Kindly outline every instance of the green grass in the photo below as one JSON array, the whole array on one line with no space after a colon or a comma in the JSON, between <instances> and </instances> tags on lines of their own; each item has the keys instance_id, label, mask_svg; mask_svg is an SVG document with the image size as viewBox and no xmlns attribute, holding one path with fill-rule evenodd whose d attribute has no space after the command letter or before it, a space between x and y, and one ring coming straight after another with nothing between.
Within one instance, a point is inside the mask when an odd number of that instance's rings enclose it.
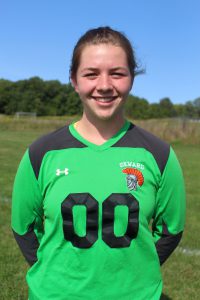
<instances>
[{"instance_id":1,"label":"green grass","mask_svg":"<svg viewBox=\"0 0 200 300\"><path fill-rule=\"evenodd\" d=\"M180 300L195 300L199 299L200 291L200 242L199 237L200 227L199 216L200 206L199 188L200 172L199 174L200 166L200 161L199 157L200 149L199 145L190 145L174 144L173 147L181 163L183 170L185 180L187 197L187 205L186 224L183 239L182 239L179 247L191 250L199 249L198 255L188 255L181 253L178 248L164 265L162 268L164 281L164 293L170 296L171 299Z\"/></svg>"},{"instance_id":2,"label":"green grass","mask_svg":"<svg viewBox=\"0 0 200 300\"><path fill-rule=\"evenodd\" d=\"M18 164L27 146L35 139L43 134L63 125L65 123L64 119L51 119L50 123L47 119L42 119L38 122L21 121L17 122L10 119L4 120L0 120L0 168L1 172L0 181L0 275L0 300L23 300L27 299L27 286L25 280L25 275L28 267L23 258L13 238L10 228L10 214L12 185ZM200 149L199 143L193 144L187 144L185 139L181 142L173 143L173 146L181 163L183 170L186 184L187 198L187 213L185 233L181 242L180 247L191 250L200 249L199 235L200 229L199 214L200 208L199 193L198 189L200 176L200 161L199 157ZM195 300L199 299L200 291L200 285L199 281L200 275L200 255L189 255L183 254L178 248L164 265L162 268L164 283L164 294L163 299L183 300Z\"/></svg>"}]
</instances>

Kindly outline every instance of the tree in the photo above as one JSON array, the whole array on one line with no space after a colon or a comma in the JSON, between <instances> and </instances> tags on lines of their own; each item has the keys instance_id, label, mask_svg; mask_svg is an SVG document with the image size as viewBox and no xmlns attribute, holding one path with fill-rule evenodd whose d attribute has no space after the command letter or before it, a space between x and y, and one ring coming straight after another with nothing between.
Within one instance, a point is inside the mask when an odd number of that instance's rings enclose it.
<instances>
[{"instance_id":1,"label":"tree","mask_svg":"<svg viewBox=\"0 0 200 300\"><path fill-rule=\"evenodd\" d=\"M5 114L6 112L6 106L8 105L10 98L10 93L12 89L12 82L7 80L1 79L0 80L0 113Z\"/></svg>"},{"instance_id":2,"label":"tree","mask_svg":"<svg viewBox=\"0 0 200 300\"><path fill-rule=\"evenodd\" d=\"M170 99L166 97L166 98L161 99L159 103L160 107L160 117L164 118L167 117L174 117L176 114L176 112L174 108L173 104Z\"/></svg>"},{"instance_id":3,"label":"tree","mask_svg":"<svg viewBox=\"0 0 200 300\"><path fill-rule=\"evenodd\" d=\"M38 116L49 115L79 115L82 111L82 106L79 97L70 83L66 84L62 84L57 80L53 80L45 81L38 77L34 77L25 80L21 80L14 82L0 78L0 113L5 114L13 114L17 111L36 112ZM146 99L131 95L129 95L125 105L125 113L128 118L133 119L139 119L162 118L178 116L193 118L200 118L200 97L192 101L189 101L184 104L173 104L170 99L166 97L161 99L159 103L154 103L150 104Z\"/></svg>"},{"instance_id":4,"label":"tree","mask_svg":"<svg viewBox=\"0 0 200 300\"><path fill-rule=\"evenodd\" d=\"M195 108L195 113L198 119L199 117L200 119L200 97L196 98L193 102L193 104Z\"/></svg>"},{"instance_id":5,"label":"tree","mask_svg":"<svg viewBox=\"0 0 200 300\"><path fill-rule=\"evenodd\" d=\"M149 117L150 119L161 118L161 108L159 104L160 103L152 103L151 105L150 103L149 110Z\"/></svg>"},{"instance_id":6,"label":"tree","mask_svg":"<svg viewBox=\"0 0 200 300\"><path fill-rule=\"evenodd\" d=\"M185 113L187 117L192 118L199 118L200 116L200 107L198 107L199 103L198 97L196 100L192 101L187 101L185 105Z\"/></svg>"},{"instance_id":7,"label":"tree","mask_svg":"<svg viewBox=\"0 0 200 300\"><path fill-rule=\"evenodd\" d=\"M132 119L145 119L149 118L149 104L147 100L143 98L140 98L135 96L129 95L125 105L125 112L126 116Z\"/></svg>"},{"instance_id":8,"label":"tree","mask_svg":"<svg viewBox=\"0 0 200 300\"><path fill-rule=\"evenodd\" d=\"M186 108L185 104L174 104L174 109L176 113L176 116L183 117L187 116L186 115Z\"/></svg>"}]
</instances>

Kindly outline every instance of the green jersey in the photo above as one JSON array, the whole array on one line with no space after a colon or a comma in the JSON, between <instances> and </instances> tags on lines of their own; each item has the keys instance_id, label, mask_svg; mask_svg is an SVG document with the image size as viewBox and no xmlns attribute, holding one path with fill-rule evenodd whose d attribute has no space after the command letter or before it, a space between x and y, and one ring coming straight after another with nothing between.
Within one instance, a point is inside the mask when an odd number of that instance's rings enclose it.
<instances>
[{"instance_id":1,"label":"green jersey","mask_svg":"<svg viewBox=\"0 0 200 300\"><path fill-rule=\"evenodd\" d=\"M64 127L39 139L28 148L19 166L14 185L12 209L12 228L17 241L24 255L31 266L27 274L27 280L29 288L29 300L101 300L105 299L116 300L154 300L159 299L162 291L162 282L160 266L167 258L178 244L184 227L185 211L185 198L182 172L174 152L170 146L146 131L126 121L125 125L116 135L101 145L94 144L84 139L76 130L73 124Z\"/></svg>"}]
</instances>

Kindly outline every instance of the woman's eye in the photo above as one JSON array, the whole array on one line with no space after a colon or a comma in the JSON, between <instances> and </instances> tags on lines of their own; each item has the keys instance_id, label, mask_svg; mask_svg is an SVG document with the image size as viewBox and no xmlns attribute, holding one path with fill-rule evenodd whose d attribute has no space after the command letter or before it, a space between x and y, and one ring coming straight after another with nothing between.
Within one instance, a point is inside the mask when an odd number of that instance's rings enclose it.
<instances>
[{"instance_id":1,"label":"woman's eye","mask_svg":"<svg viewBox=\"0 0 200 300\"><path fill-rule=\"evenodd\" d=\"M116 78L124 77L125 75L126 74L116 72L111 75Z\"/></svg>"},{"instance_id":2,"label":"woman's eye","mask_svg":"<svg viewBox=\"0 0 200 300\"><path fill-rule=\"evenodd\" d=\"M89 74L85 74L84 77L92 78L96 78L97 76L97 74L95 73L87 73Z\"/></svg>"}]
</instances>

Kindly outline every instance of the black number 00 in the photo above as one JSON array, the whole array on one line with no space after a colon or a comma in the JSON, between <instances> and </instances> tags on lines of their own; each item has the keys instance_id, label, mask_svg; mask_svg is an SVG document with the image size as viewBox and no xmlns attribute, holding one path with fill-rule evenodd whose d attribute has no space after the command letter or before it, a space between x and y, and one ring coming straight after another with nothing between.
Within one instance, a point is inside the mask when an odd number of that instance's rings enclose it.
<instances>
[{"instance_id":1,"label":"black number 00","mask_svg":"<svg viewBox=\"0 0 200 300\"><path fill-rule=\"evenodd\" d=\"M102 239L109 247L114 248L118 248L129 247L132 240L137 237L138 230L139 224L139 203L132 194L127 193L121 194L117 193L113 193L103 202L102 217ZM74 193L68 195L61 205L61 212L63 220L63 230L65 239L71 242L75 247L82 248L89 248L95 243L98 238L98 204L97 200L88 193ZM114 233L114 210L117 205L126 205L129 211L128 216L128 220L127 229L124 235L117 238ZM78 236L75 232L73 224L73 207L76 205L85 205L87 210L86 227L86 235L83 237Z\"/></svg>"}]
</instances>

